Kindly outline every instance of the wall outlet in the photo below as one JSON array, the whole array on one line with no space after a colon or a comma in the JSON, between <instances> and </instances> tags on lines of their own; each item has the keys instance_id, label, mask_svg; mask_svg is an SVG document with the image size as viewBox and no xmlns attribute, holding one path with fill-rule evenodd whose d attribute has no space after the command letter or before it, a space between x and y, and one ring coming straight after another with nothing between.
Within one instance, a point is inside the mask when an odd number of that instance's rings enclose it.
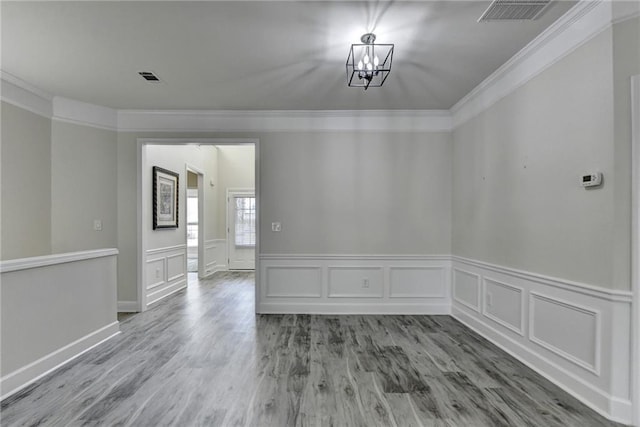
<instances>
[{"instance_id":1,"label":"wall outlet","mask_svg":"<svg viewBox=\"0 0 640 427\"><path fill-rule=\"evenodd\" d=\"M275 232L280 232L281 230L281 223L279 222L272 222L272 231Z\"/></svg>"},{"instance_id":2,"label":"wall outlet","mask_svg":"<svg viewBox=\"0 0 640 427\"><path fill-rule=\"evenodd\" d=\"M364 278L363 280L362 287L365 288L369 288L369 280L368 278Z\"/></svg>"},{"instance_id":3,"label":"wall outlet","mask_svg":"<svg viewBox=\"0 0 640 427\"><path fill-rule=\"evenodd\" d=\"M94 231L102 231L102 226L103 228L102 222L101 220L97 219L93 221L93 227Z\"/></svg>"}]
</instances>

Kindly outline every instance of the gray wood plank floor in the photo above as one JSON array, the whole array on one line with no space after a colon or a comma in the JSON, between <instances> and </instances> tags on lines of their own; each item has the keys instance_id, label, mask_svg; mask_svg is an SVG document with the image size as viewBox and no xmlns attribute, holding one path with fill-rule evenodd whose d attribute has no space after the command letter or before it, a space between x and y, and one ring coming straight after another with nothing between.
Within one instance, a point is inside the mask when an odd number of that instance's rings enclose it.
<instances>
[{"instance_id":1,"label":"gray wood plank floor","mask_svg":"<svg viewBox=\"0 0 640 427\"><path fill-rule=\"evenodd\" d=\"M1 403L2 426L34 425L65 426L94 425L151 426L167 425L184 426L479 426L615 426L449 316L368 316L254 315L254 278L252 273L219 273L209 280L197 282L146 312L122 318L122 333Z\"/></svg>"}]
</instances>

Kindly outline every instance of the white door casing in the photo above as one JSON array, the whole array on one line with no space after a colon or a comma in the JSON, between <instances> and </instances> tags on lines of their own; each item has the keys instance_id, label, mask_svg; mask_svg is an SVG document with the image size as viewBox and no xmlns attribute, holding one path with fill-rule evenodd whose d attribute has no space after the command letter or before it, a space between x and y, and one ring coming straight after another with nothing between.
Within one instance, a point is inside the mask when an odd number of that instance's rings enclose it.
<instances>
[{"instance_id":1,"label":"white door casing","mask_svg":"<svg viewBox=\"0 0 640 427\"><path fill-rule=\"evenodd\" d=\"M244 189L240 190L232 189L227 190L227 234L228 268L231 270L254 270L256 254L255 249L255 223L256 219L255 202L255 191L252 189ZM236 220L243 216L248 219L240 223ZM241 235L236 232L243 229L246 231ZM249 237L250 233L254 236ZM249 203L252 198L253 202Z\"/></svg>"}]
</instances>

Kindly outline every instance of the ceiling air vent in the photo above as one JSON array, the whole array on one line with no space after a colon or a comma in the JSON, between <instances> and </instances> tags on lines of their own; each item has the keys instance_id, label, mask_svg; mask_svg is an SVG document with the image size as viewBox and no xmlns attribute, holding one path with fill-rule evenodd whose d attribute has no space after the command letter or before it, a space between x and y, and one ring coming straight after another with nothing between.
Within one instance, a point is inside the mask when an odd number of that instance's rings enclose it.
<instances>
[{"instance_id":1,"label":"ceiling air vent","mask_svg":"<svg viewBox=\"0 0 640 427\"><path fill-rule=\"evenodd\" d=\"M494 0L488 8L478 20L478 22L500 20L533 20L539 17L543 11L552 0Z\"/></svg>"},{"instance_id":2,"label":"ceiling air vent","mask_svg":"<svg viewBox=\"0 0 640 427\"><path fill-rule=\"evenodd\" d=\"M149 82L153 82L157 83L161 81L160 80L153 72L141 71L143 72L138 72L139 75L147 81Z\"/></svg>"}]
</instances>

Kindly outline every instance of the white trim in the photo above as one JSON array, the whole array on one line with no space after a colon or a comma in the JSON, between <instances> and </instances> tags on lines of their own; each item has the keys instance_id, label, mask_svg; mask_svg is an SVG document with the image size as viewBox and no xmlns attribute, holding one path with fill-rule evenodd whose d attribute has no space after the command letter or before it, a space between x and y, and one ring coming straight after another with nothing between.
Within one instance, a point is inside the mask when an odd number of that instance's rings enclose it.
<instances>
[{"instance_id":1,"label":"white trim","mask_svg":"<svg viewBox=\"0 0 640 427\"><path fill-rule=\"evenodd\" d=\"M423 255L409 254L405 255L393 254L260 254L258 257L263 260L385 260L392 261L396 260L409 261L451 261L451 255Z\"/></svg>"},{"instance_id":2,"label":"white trim","mask_svg":"<svg viewBox=\"0 0 640 427\"><path fill-rule=\"evenodd\" d=\"M504 97L518 88L607 28L612 25L612 6L610 1L602 0L580 1L569 11L545 30L453 106L450 110L453 117L453 127L456 128L488 108Z\"/></svg>"},{"instance_id":3,"label":"white trim","mask_svg":"<svg viewBox=\"0 0 640 427\"><path fill-rule=\"evenodd\" d=\"M501 332L484 323L480 322L471 315L454 306L452 310L452 316L464 325L477 333L551 382L555 384L607 419L625 424L629 424L629 419L625 416L629 411L630 401L612 396L572 373L556 363L537 353ZM610 409L608 413L604 408Z\"/></svg>"},{"instance_id":4,"label":"white trim","mask_svg":"<svg viewBox=\"0 0 640 427\"><path fill-rule=\"evenodd\" d=\"M120 312L129 313L138 312L138 302L136 301L117 301L117 311Z\"/></svg>"},{"instance_id":5,"label":"white trim","mask_svg":"<svg viewBox=\"0 0 640 427\"><path fill-rule=\"evenodd\" d=\"M631 77L631 99L632 155L632 290L633 294L632 303L632 394L634 407L633 411L635 425L640 426L640 75Z\"/></svg>"},{"instance_id":6,"label":"white trim","mask_svg":"<svg viewBox=\"0 0 640 427\"><path fill-rule=\"evenodd\" d=\"M207 265L205 265L205 256L206 242L204 238L204 232L207 219L204 212L205 203L204 180L205 172L199 168L189 163L185 163L185 174L186 184L188 184L188 174L191 173L195 174L197 178L197 188L196 190L198 202L198 229L197 266L198 264L197 273L198 278L204 278ZM185 241L188 241L188 227L185 225ZM189 197L189 189L187 189L187 197ZM185 213L187 208L187 203L185 203Z\"/></svg>"},{"instance_id":7,"label":"white trim","mask_svg":"<svg viewBox=\"0 0 640 427\"><path fill-rule=\"evenodd\" d=\"M57 121L103 129L114 131L118 131L117 114L117 110L106 107L70 99L58 96L53 97L53 120Z\"/></svg>"},{"instance_id":8,"label":"white trim","mask_svg":"<svg viewBox=\"0 0 640 427\"><path fill-rule=\"evenodd\" d=\"M452 117L448 110L325 110L321 111L309 110L265 110L228 111L174 110L118 110L118 130L123 131L154 131L158 132L199 131L233 132L237 131L252 132L258 131L269 132L292 131L388 131L411 132L415 131L434 132L449 132L452 128Z\"/></svg>"},{"instance_id":9,"label":"white trim","mask_svg":"<svg viewBox=\"0 0 640 427\"><path fill-rule=\"evenodd\" d=\"M166 273L167 277L166 281L171 282L177 279L181 278L185 276L186 258L185 253L181 252L182 253L168 255L165 257L166 261ZM177 258L178 257L183 257L184 261L183 264L183 271L180 273L169 277L169 273L168 269L169 265L169 260L173 258Z\"/></svg>"},{"instance_id":10,"label":"white trim","mask_svg":"<svg viewBox=\"0 0 640 427\"><path fill-rule=\"evenodd\" d=\"M258 312L262 314L315 314L324 315L341 314L360 315L371 314L375 315L379 314L392 315L450 315L451 306L448 302L395 303L379 302L357 303L351 302L347 303L325 302L260 302L257 307Z\"/></svg>"},{"instance_id":11,"label":"white trim","mask_svg":"<svg viewBox=\"0 0 640 427\"><path fill-rule=\"evenodd\" d=\"M179 250L183 250L187 248L187 244L178 244L180 245L175 245L171 246L156 248L146 250L146 255L156 255Z\"/></svg>"},{"instance_id":12,"label":"white trim","mask_svg":"<svg viewBox=\"0 0 640 427\"><path fill-rule=\"evenodd\" d=\"M118 255L118 249L112 248L102 249L74 252L41 256L25 258L10 260L0 261L0 273L4 273L59 264L98 258Z\"/></svg>"},{"instance_id":13,"label":"white trim","mask_svg":"<svg viewBox=\"0 0 640 427\"><path fill-rule=\"evenodd\" d=\"M510 284L505 283L499 280L485 276L482 278L483 284L482 311L482 315L490 319L504 327L509 329L524 337L525 334L525 293L524 288ZM511 324L487 311L487 282L490 282L501 287L519 292L520 296L520 327L518 328Z\"/></svg>"},{"instance_id":14,"label":"white trim","mask_svg":"<svg viewBox=\"0 0 640 427\"><path fill-rule=\"evenodd\" d=\"M481 309L481 299L483 292L483 287L480 275L469 271L453 267L452 270L453 281L452 286L452 300L461 304L478 313L480 313ZM477 290L478 294L476 298L476 306L471 305L468 301L461 300L456 297L456 293L457 283L455 279L455 273L458 272L476 278Z\"/></svg>"},{"instance_id":15,"label":"white trim","mask_svg":"<svg viewBox=\"0 0 640 427\"><path fill-rule=\"evenodd\" d=\"M40 379L79 356L96 347L111 338L120 333L119 326L119 322L115 321L96 330L62 347L19 369L8 374L0 379L0 390L2 394L0 400L2 400ZM6 388L11 391L5 393Z\"/></svg>"},{"instance_id":16,"label":"white trim","mask_svg":"<svg viewBox=\"0 0 640 427\"><path fill-rule=\"evenodd\" d=\"M600 349L602 344L601 335L601 315L600 311L572 303L558 298L532 291L529 291L529 327L528 336L529 340L577 365L600 377ZM594 361L593 365L572 355L548 342L544 341L535 335L535 299L546 301L573 310L592 315L594 317L596 325L594 341L594 352L593 357Z\"/></svg>"},{"instance_id":17,"label":"white trim","mask_svg":"<svg viewBox=\"0 0 640 427\"><path fill-rule=\"evenodd\" d=\"M147 299L149 300L146 307L147 309L152 305L161 301L171 295L187 287L187 280L183 279L166 287L153 292L147 294ZM159 294L163 293L162 295L156 298L155 295ZM166 294L162 292L169 290Z\"/></svg>"},{"instance_id":18,"label":"white trim","mask_svg":"<svg viewBox=\"0 0 640 427\"><path fill-rule=\"evenodd\" d=\"M500 273L536 282L541 284L576 292L610 301L627 302L631 301L632 292L604 288L558 278L543 275L536 273L516 269L492 264L482 261L470 259L454 255L450 258L455 261Z\"/></svg>"},{"instance_id":19,"label":"white trim","mask_svg":"<svg viewBox=\"0 0 640 427\"><path fill-rule=\"evenodd\" d=\"M0 79L17 87L22 89L27 92L29 92L33 95L50 102L53 100L53 95L43 90L36 86L29 83L14 75L3 70L0 70Z\"/></svg>"},{"instance_id":20,"label":"white trim","mask_svg":"<svg viewBox=\"0 0 640 427\"><path fill-rule=\"evenodd\" d=\"M51 99L46 97L39 96L36 91L27 89L24 85L16 84L17 78L12 78L11 81L6 80L7 74L3 71L0 89L0 98L2 101L12 105L51 120L53 109Z\"/></svg>"},{"instance_id":21,"label":"white trim","mask_svg":"<svg viewBox=\"0 0 640 427\"><path fill-rule=\"evenodd\" d=\"M227 243L225 247L226 251L227 269L232 270L230 260L231 252L230 225L229 210L231 206L230 201L230 197L241 196L247 196L256 198L256 193L255 189L247 188L227 188L225 201L226 239ZM254 244L254 271L258 265L256 264L257 258L257 246ZM258 220L257 213L257 207L256 209L256 222L255 226L256 232L256 244L258 239L257 232L257 224ZM257 206L257 200L255 205ZM235 233L234 238L235 240Z\"/></svg>"}]
</instances>

